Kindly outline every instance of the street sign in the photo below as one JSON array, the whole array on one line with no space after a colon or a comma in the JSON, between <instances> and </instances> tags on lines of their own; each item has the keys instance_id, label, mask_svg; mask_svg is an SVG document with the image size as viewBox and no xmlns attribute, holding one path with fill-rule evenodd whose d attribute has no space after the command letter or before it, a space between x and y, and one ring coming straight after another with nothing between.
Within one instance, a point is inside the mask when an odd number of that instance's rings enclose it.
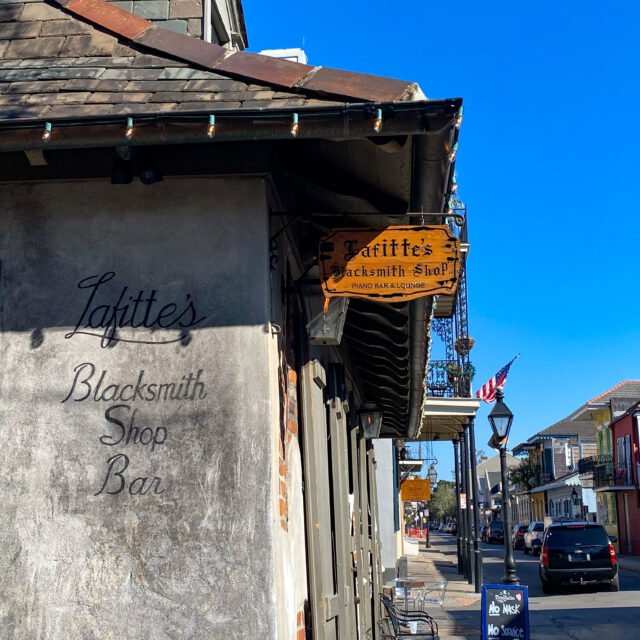
<instances>
[{"instance_id":1,"label":"street sign","mask_svg":"<svg viewBox=\"0 0 640 640\"><path fill-rule=\"evenodd\" d=\"M430 484L429 479L411 479L409 480L405 480L401 485L401 499L404 501L427 501L431 499Z\"/></svg>"},{"instance_id":2,"label":"street sign","mask_svg":"<svg viewBox=\"0 0 640 640\"><path fill-rule=\"evenodd\" d=\"M530 640L528 601L528 587L524 585L513 586L490 584L482 584L481 609L482 640Z\"/></svg>"},{"instance_id":3,"label":"street sign","mask_svg":"<svg viewBox=\"0 0 640 640\"><path fill-rule=\"evenodd\" d=\"M460 505L461 509L466 509L467 507L466 495L465 493L461 493L460 496Z\"/></svg>"},{"instance_id":4,"label":"street sign","mask_svg":"<svg viewBox=\"0 0 640 640\"><path fill-rule=\"evenodd\" d=\"M336 228L320 241L318 260L323 290L327 298L336 296L372 299L382 302L393 302L438 294L455 294L460 268L460 240L451 234L446 224L425 226L393 226L382 228Z\"/></svg>"}]
</instances>

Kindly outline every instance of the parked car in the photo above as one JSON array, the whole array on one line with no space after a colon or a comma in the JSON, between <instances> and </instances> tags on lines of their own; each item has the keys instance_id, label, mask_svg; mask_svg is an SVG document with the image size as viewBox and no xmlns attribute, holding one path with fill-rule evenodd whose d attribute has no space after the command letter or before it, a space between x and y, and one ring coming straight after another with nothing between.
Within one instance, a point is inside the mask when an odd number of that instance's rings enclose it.
<instances>
[{"instance_id":1,"label":"parked car","mask_svg":"<svg viewBox=\"0 0 640 640\"><path fill-rule=\"evenodd\" d=\"M504 542L504 525L503 521L494 520L490 522L487 530L486 537L487 542L491 543L496 542Z\"/></svg>"},{"instance_id":2,"label":"parked car","mask_svg":"<svg viewBox=\"0 0 640 640\"><path fill-rule=\"evenodd\" d=\"M529 526L524 535L524 544L523 549L525 554L529 554L530 552L534 555L538 555L540 552L544 530L544 522L540 521L533 521Z\"/></svg>"},{"instance_id":3,"label":"parked car","mask_svg":"<svg viewBox=\"0 0 640 640\"><path fill-rule=\"evenodd\" d=\"M488 527L485 525L480 525L479 529L480 535L480 537L482 541L486 541L486 534Z\"/></svg>"},{"instance_id":4,"label":"parked car","mask_svg":"<svg viewBox=\"0 0 640 640\"><path fill-rule=\"evenodd\" d=\"M542 543L539 569L543 592L551 594L559 583L585 584L596 582L607 584L611 591L619 591L619 580L617 560L612 542L616 541L615 537L609 538L603 526L599 524L582 522L567 522L550 525L545 532Z\"/></svg>"},{"instance_id":5,"label":"parked car","mask_svg":"<svg viewBox=\"0 0 640 640\"><path fill-rule=\"evenodd\" d=\"M513 548L516 549L524 548L524 533L528 530L528 525L515 524L512 531L512 538Z\"/></svg>"}]
</instances>

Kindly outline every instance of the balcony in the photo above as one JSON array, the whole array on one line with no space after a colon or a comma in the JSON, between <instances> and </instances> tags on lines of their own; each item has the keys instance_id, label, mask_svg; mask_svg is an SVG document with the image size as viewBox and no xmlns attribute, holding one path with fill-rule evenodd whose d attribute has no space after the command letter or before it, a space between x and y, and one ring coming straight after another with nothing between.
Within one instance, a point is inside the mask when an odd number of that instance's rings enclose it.
<instances>
[{"instance_id":1,"label":"balcony","mask_svg":"<svg viewBox=\"0 0 640 640\"><path fill-rule=\"evenodd\" d=\"M471 380L475 371L470 363L460 365L456 360L431 360L429 364L427 379L427 387L428 395L436 397L444 397L467 398L471 397Z\"/></svg>"},{"instance_id":2,"label":"balcony","mask_svg":"<svg viewBox=\"0 0 640 640\"><path fill-rule=\"evenodd\" d=\"M584 475L593 474L596 467L613 463L612 455L603 454L584 458L578 461L578 469L580 475Z\"/></svg>"},{"instance_id":3,"label":"balcony","mask_svg":"<svg viewBox=\"0 0 640 640\"><path fill-rule=\"evenodd\" d=\"M553 474L536 473L528 479L528 483L531 488L539 487L549 483L554 480Z\"/></svg>"},{"instance_id":4,"label":"balcony","mask_svg":"<svg viewBox=\"0 0 640 640\"><path fill-rule=\"evenodd\" d=\"M629 489L634 488L633 481L632 469L630 465L616 464L612 462L595 465L593 469L593 483L595 491L603 491L607 490L611 491Z\"/></svg>"}]
</instances>

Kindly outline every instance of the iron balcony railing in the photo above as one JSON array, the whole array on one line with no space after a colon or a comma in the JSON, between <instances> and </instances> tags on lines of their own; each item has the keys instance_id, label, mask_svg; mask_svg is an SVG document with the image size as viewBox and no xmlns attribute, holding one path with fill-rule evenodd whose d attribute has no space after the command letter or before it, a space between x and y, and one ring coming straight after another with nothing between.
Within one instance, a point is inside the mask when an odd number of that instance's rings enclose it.
<instances>
[{"instance_id":1,"label":"iron balcony railing","mask_svg":"<svg viewBox=\"0 0 640 640\"><path fill-rule=\"evenodd\" d=\"M584 458L578 461L578 470L581 475L592 474L596 467L613 463L613 457L609 454L603 454Z\"/></svg>"},{"instance_id":2,"label":"iron balcony railing","mask_svg":"<svg viewBox=\"0 0 640 640\"><path fill-rule=\"evenodd\" d=\"M632 469L630 465L619 464L611 463L600 464L596 465L593 470L593 482L594 488L613 486L633 486L633 480Z\"/></svg>"},{"instance_id":3,"label":"iron balcony railing","mask_svg":"<svg viewBox=\"0 0 640 640\"><path fill-rule=\"evenodd\" d=\"M429 365L427 379L427 386L428 394L432 396L443 397L455 397L462 398L471 397L471 381L474 371L471 364L462 365L454 360L430 360Z\"/></svg>"},{"instance_id":4,"label":"iron balcony railing","mask_svg":"<svg viewBox=\"0 0 640 640\"><path fill-rule=\"evenodd\" d=\"M537 473L529 478L528 482L530 487L534 488L550 483L554 478L553 474Z\"/></svg>"}]
</instances>

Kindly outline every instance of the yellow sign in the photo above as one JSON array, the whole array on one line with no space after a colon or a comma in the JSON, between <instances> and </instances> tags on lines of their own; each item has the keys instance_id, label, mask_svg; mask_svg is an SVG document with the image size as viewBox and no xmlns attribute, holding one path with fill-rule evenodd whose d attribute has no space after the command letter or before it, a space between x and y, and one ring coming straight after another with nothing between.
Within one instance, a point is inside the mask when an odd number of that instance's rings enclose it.
<instances>
[{"instance_id":1,"label":"yellow sign","mask_svg":"<svg viewBox=\"0 0 640 640\"><path fill-rule=\"evenodd\" d=\"M429 479L412 479L410 480L405 480L401 485L401 499L404 501L427 501L431 499L430 483Z\"/></svg>"},{"instance_id":2,"label":"yellow sign","mask_svg":"<svg viewBox=\"0 0 640 640\"><path fill-rule=\"evenodd\" d=\"M351 297L373 299L383 302L390 302L412 299L427 295L452 294L456 291L460 267L460 241L452 235L446 225L426 226L395 226L384 228L347 228L335 229L320 241L319 264L322 286L326 297Z\"/></svg>"}]
</instances>

